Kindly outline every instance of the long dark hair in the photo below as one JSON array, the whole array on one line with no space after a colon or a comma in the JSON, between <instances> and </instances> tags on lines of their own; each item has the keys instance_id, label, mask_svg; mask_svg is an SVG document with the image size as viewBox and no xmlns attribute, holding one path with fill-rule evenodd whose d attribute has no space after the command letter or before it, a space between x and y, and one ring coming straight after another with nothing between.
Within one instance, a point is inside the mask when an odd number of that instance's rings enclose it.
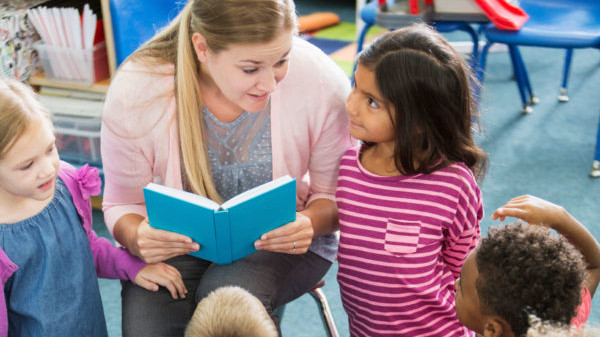
<instances>
[{"instance_id":1,"label":"long dark hair","mask_svg":"<svg viewBox=\"0 0 600 337\"><path fill-rule=\"evenodd\" d=\"M388 110L396 115L391 117L396 132L395 159L397 169L404 174L429 173L457 162L464 162L479 180L484 176L487 159L486 153L476 145L473 136L473 128L477 120L477 110L474 98L474 90L477 82L463 57L436 31L425 24L415 24L404 28L387 33L376 40L358 56L357 63L374 72L378 88L386 102Z\"/></svg>"}]
</instances>

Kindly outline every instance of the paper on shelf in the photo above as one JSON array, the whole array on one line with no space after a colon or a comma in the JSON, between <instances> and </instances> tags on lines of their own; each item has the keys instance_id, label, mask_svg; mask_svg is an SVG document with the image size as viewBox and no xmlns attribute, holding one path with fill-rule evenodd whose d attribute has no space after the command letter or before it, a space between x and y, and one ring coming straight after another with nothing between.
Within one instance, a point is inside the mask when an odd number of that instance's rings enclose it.
<instances>
[{"instance_id":1,"label":"paper on shelf","mask_svg":"<svg viewBox=\"0 0 600 337\"><path fill-rule=\"evenodd\" d=\"M83 6L81 16L76 8L40 7L29 9L28 13L31 22L41 37L44 44L37 49L45 60L44 65L48 65L50 69L45 69L47 74L54 78L78 82L89 82L94 80L95 68L89 66L94 63L95 51L94 40L98 23L97 15L93 13L88 3Z\"/></svg>"}]
</instances>

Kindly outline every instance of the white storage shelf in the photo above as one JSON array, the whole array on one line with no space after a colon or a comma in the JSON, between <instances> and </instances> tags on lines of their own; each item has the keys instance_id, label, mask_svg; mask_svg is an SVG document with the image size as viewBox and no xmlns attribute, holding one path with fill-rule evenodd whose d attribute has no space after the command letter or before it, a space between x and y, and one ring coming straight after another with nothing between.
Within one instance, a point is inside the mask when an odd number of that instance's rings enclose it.
<instances>
[{"instance_id":1,"label":"white storage shelf","mask_svg":"<svg viewBox=\"0 0 600 337\"><path fill-rule=\"evenodd\" d=\"M46 86L40 86L39 91L39 102L49 111L54 126L58 151L62 159L76 165L88 163L94 166L101 167L100 140L100 132L104 93L90 92Z\"/></svg>"},{"instance_id":2,"label":"white storage shelf","mask_svg":"<svg viewBox=\"0 0 600 337\"><path fill-rule=\"evenodd\" d=\"M88 163L95 166L101 166L100 141L100 134L101 118L94 118L70 116L52 115L52 119L55 129L57 147L60 157L64 160L74 164L83 164Z\"/></svg>"}]
</instances>

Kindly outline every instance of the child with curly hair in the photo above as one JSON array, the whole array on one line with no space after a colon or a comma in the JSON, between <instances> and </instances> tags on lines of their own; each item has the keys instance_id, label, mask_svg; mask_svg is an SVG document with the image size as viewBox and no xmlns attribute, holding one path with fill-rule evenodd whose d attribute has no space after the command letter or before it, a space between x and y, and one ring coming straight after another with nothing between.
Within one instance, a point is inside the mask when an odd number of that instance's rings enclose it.
<instances>
[{"instance_id":1,"label":"child with curly hair","mask_svg":"<svg viewBox=\"0 0 600 337\"><path fill-rule=\"evenodd\" d=\"M561 206L533 196L521 196L511 200L492 214L492 218L503 221L508 216L515 217L529 223L529 225L520 222L490 229L487 237L481 239L480 245L470 254L462 268L461 276L456 283L456 310L459 320L470 329L486 337L498 337L525 336L530 326L530 315L534 315L543 321L567 328L571 325L580 326L586 321L591 309L591 299L600 280L600 246L587 229ZM550 230L554 230L561 235L553 235Z\"/></svg>"}]
</instances>

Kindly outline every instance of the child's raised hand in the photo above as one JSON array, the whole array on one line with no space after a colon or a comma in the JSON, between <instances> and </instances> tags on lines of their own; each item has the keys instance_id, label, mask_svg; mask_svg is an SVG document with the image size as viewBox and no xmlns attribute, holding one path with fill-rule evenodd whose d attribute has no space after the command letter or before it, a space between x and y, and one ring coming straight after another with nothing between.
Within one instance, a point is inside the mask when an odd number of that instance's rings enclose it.
<instances>
[{"instance_id":1,"label":"child's raised hand","mask_svg":"<svg viewBox=\"0 0 600 337\"><path fill-rule=\"evenodd\" d=\"M586 228L563 207L537 197L528 195L524 195L512 199L503 206L497 209L492 215L492 219L504 221L505 217L509 216L518 218L531 224L541 224L554 229L559 233L567 238L582 254L587 265L587 275L585 283L592 297L593 296L600 281L600 246L594 237Z\"/></svg>"},{"instance_id":2,"label":"child's raised hand","mask_svg":"<svg viewBox=\"0 0 600 337\"><path fill-rule=\"evenodd\" d=\"M497 209L492 215L492 219L497 220L504 221L506 216L514 217L531 224L544 224L550 226L560 221L564 209L560 206L540 198L529 195L524 195L512 199L504 205Z\"/></svg>"},{"instance_id":3,"label":"child's raised hand","mask_svg":"<svg viewBox=\"0 0 600 337\"><path fill-rule=\"evenodd\" d=\"M164 263L158 263L154 264L149 264L140 270L135 277L134 282L137 285L151 291L158 291L160 285L168 289L173 299L185 298L187 291L183 282L180 272L174 267Z\"/></svg>"}]
</instances>

